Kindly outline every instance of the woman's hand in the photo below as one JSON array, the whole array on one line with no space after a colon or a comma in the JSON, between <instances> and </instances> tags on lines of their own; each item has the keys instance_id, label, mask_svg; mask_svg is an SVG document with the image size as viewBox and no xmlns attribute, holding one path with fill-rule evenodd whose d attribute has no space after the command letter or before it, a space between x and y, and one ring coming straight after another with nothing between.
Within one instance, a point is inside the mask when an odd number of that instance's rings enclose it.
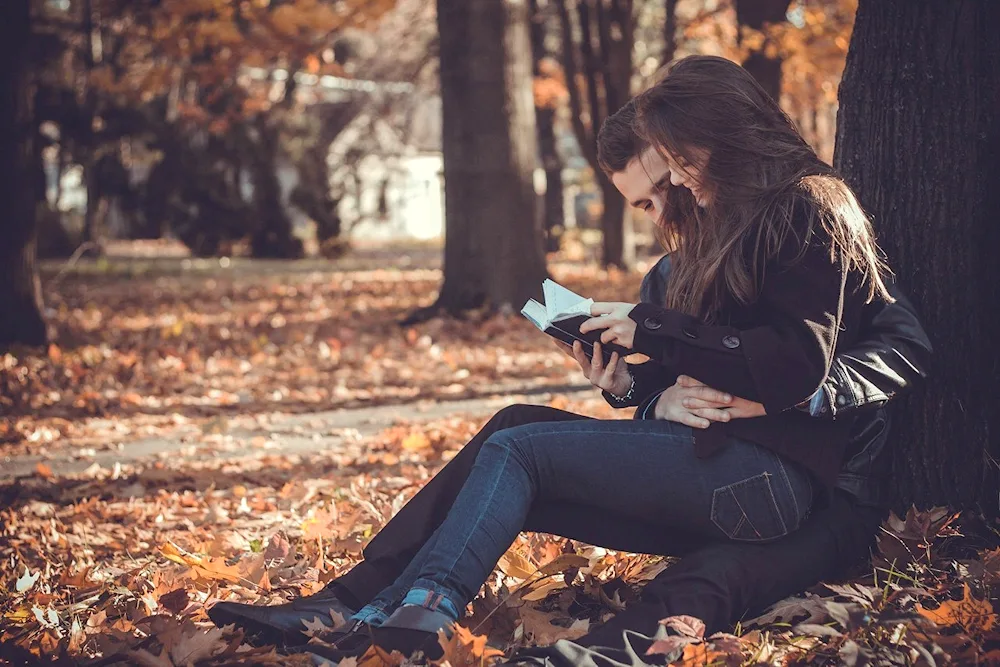
<instances>
[{"instance_id":1,"label":"woman's hand","mask_svg":"<svg viewBox=\"0 0 1000 667\"><path fill-rule=\"evenodd\" d=\"M628 349L633 347L636 323L627 316L635 306L634 304L615 302L595 302L591 307L592 318L585 321L580 325L580 332L585 333L596 330L605 329L600 338L602 343L616 343Z\"/></svg>"},{"instance_id":2,"label":"woman's hand","mask_svg":"<svg viewBox=\"0 0 1000 667\"><path fill-rule=\"evenodd\" d=\"M619 358L617 352L612 353L608 365L604 366L600 343L595 343L593 358L589 360L580 341L575 342L572 348L561 342L555 341L556 345L564 352L571 356L579 363L584 374L592 385L618 396L624 396L630 389L632 382L632 377L628 370L627 364Z\"/></svg>"},{"instance_id":3,"label":"woman's hand","mask_svg":"<svg viewBox=\"0 0 1000 667\"><path fill-rule=\"evenodd\" d=\"M658 419L665 419L701 429L707 428L714 422L727 422L733 419L758 417L767 415L763 405L716 390L688 376L680 376L675 384L661 393L654 408L654 416Z\"/></svg>"}]
</instances>

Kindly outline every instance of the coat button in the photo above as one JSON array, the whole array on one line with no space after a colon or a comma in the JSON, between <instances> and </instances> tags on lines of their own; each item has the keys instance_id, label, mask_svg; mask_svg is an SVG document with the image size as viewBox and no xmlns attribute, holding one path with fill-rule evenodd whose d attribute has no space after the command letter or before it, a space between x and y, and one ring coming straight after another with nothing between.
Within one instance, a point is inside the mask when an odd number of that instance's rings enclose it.
<instances>
[{"instance_id":1,"label":"coat button","mask_svg":"<svg viewBox=\"0 0 1000 667\"><path fill-rule=\"evenodd\" d=\"M729 349L735 349L741 346L741 341L738 336L730 335L726 335L722 340L722 345Z\"/></svg>"},{"instance_id":2,"label":"coat button","mask_svg":"<svg viewBox=\"0 0 1000 667\"><path fill-rule=\"evenodd\" d=\"M643 325L646 329L654 331L659 329L662 327L662 323L658 319L650 317L644 320Z\"/></svg>"}]
</instances>

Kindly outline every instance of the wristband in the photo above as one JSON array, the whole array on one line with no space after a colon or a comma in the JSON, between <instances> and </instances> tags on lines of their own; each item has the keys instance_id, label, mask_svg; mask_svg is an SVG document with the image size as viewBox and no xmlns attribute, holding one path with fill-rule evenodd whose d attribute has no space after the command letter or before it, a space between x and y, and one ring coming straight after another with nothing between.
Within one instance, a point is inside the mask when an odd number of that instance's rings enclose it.
<instances>
[{"instance_id":1,"label":"wristband","mask_svg":"<svg viewBox=\"0 0 1000 667\"><path fill-rule=\"evenodd\" d=\"M631 379L631 383L629 388L624 396L619 396L609 391L608 394L613 398L620 403L623 403L632 399L634 394L635 386L635 376L629 373Z\"/></svg>"}]
</instances>

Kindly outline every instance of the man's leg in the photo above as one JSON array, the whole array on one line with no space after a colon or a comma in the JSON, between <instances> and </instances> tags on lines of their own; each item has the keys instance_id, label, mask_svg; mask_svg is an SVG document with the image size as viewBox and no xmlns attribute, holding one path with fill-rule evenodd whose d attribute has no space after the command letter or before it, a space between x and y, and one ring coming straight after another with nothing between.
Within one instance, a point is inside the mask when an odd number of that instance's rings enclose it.
<instances>
[{"instance_id":1,"label":"man's leg","mask_svg":"<svg viewBox=\"0 0 1000 667\"><path fill-rule=\"evenodd\" d=\"M834 579L867 557L877 529L886 514L882 510L857 506L848 495L836 492L829 503L817 508L813 515L794 533L775 542L760 544L726 542L714 543L693 551L663 572L644 589L641 600L589 634L574 642L523 651L517 660L552 667L608 667L645 664L642 657L657 632L660 619L676 615L691 615L705 621L707 634L728 630L740 619L759 612L775 602L823 580Z\"/></svg>"},{"instance_id":2,"label":"man's leg","mask_svg":"<svg viewBox=\"0 0 1000 667\"><path fill-rule=\"evenodd\" d=\"M363 550L365 560L334 581L318 594L277 606L265 607L228 602L217 603L208 614L219 626L233 623L258 636L261 643L298 643L305 640L300 632L303 620L328 617L327 608L346 616L366 604L400 575L413 557L444 520L466 479L484 442L497 431L531 423L591 419L585 416L544 406L512 405L499 411L442 470L437 473L378 533ZM552 533L616 549L639 552L682 554L702 544L705 540L679 533L670 534L639 521L629 520L603 510L566 503L548 503L533 506L527 518L524 530Z\"/></svg>"}]
</instances>

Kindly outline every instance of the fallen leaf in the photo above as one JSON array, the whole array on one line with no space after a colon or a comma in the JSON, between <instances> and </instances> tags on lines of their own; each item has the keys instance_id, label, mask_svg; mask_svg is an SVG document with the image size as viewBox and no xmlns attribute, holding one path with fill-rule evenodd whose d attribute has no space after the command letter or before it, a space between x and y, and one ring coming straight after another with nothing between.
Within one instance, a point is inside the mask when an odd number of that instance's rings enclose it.
<instances>
[{"instance_id":1,"label":"fallen leaf","mask_svg":"<svg viewBox=\"0 0 1000 667\"><path fill-rule=\"evenodd\" d=\"M797 621L803 623L815 623L827 620L829 616L824 599L813 593L806 593L804 597L793 596L780 601L771 606L760 616L744 621L743 626L764 626L779 622L790 623Z\"/></svg>"},{"instance_id":2,"label":"fallen leaf","mask_svg":"<svg viewBox=\"0 0 1000 667\"><path fill-rule=\"evenodd\" d=\"M673 630L682 636L698 639L703 638L706 628L704 622L695 617L684 615L677 615L661 620L659 623L669 629Z\"/></svg>"},{"instance_id":3,"label":"fallen leaf","mask_svg":"<svg viewBox=\"0 0 1000 667\"><path fill-rule=\"evenodd\" d=\"M583 636L589 631L589 624L580 624L575 621L567 625L556 625L553 621L562 619L559 614L537 610L527 605L517 608L521 619L524 634L532 638L534 645L549 645L561 639L573 640Z\"/></svg>"},{"instance_id":4,"label":"fallen leaf","mask_svg":"<svg viewBox=\"0 0 1000 667\"><path fill-rule=\"evenodd\" d=\"M922 616L941 626L959 625L971 633L980 633L990 630L996 623L996 615L993 611L993 607L988 600L977 600L972 595L969 586L966 582L963 586L963 597L959 600L943 600L936 609L929 609L918 603L917 612Z\"/></svg>"},{"instance_id":5,"label":"fallen leaf","mask_svg":"<svg viewBox=\"0 0 1000 667\"><path fill-rule=\"evenodd\" d=\"M19 593L25 592L34 586L41 574L41 570L32 575L30 573L26 566L23 575L16 580L15 585L15 590Z\"/></svg>"},{"instance_id":6,"label":"fallen leaf","mask_svg":"<svg viewBox=\"0 0 1000 667\"><path fill-rule=\"evenodd\" d=\"M508 550L499 560L498 565L502 572L516 579L526 579L534 575L537 570L527 559L512 550Z\"/></svg>"},{"instance_id":7,"label":"fallen leaf","mask_svg":"<svg viewBox=\"0 0 1000 667\"><path fill-rule=\"evenodd\" d=\"M431 446L431 442L427 435L422 432L415 432L405 437L400 445L404 450L412 452L420 451Z\"/></svg>"},{"instance_id":8,"label":"fallen leaf","mask_svg":"<svg viewBox=\"0 0 1000 667\"><path fill-rule=\"evenodd\" d=\"M172 613L178 615L187 607L189 600L187 591L183 588L179 588L159 596L157 600L158 604Z\"/></svg>"},{"instance_id":9,"label":"fallen leaf","mask_svg":"<svg viewBox=\"0 0 1000 667\"><path fill-rule=\"evenodd\" d=\"M448 665L452 667L479 667L504 656L503 651L488 646L486 635L475 635L467 629L459 625L454 625L451 637L447 637L444 630L439 631L439 642L443 650L443 654L441 658L430 663L434 665Z\"/></svg>"}]
</instances>

